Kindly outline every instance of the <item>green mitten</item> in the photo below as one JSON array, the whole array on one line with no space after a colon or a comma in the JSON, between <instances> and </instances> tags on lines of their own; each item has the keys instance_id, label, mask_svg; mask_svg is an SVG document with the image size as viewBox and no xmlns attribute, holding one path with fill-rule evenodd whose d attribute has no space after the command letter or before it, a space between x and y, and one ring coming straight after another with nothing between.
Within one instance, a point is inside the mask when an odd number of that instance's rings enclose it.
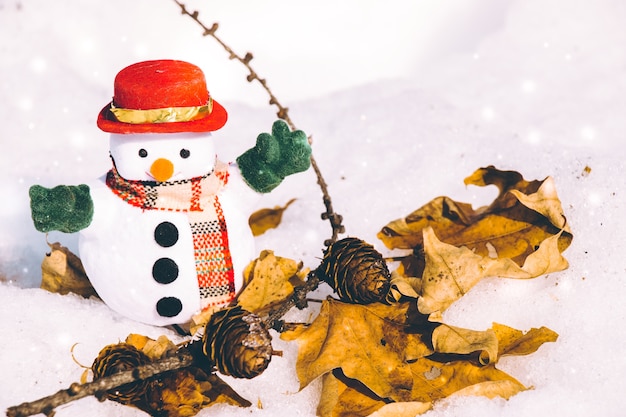
<instances>
[{"instance_id":1,"label":"green mitten","mask_svg":"<svg viewBox=\"0 0 626 417\"><path fill-rule=\"evenodd\" d=\"M29 191L31 202L31 212L33 221L36 229L41 232L58 231L69 233L73 233L88 227L91 222L93 215L93 202L90 195L89 187L84 184L76 186L65 186L61 185L50 189L37 185L32 186Z\"/></svg>"},{"instance_id":2,"label":"green mitten","mask_svg":"<svg viewBox=\"0 0 626 417\"><path fill-rule=\"evenodd\" d=\"M243 177L247 184L257 192L266 193L278 186L286 176L307 170L310 165L311 149L306 134L300 130L291 132L288 125L283 120L278 120L272 124L272 134L262 133L257 137L257 144L236 159Z\"/></svg>"}]
</instances>

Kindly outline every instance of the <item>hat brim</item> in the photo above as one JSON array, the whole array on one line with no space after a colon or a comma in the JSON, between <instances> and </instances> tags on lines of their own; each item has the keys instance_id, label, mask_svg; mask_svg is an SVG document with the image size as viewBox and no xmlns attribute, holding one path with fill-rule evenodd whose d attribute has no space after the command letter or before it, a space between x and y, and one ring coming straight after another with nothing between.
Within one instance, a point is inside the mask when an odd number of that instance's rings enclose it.
<instances>
[{"instance_id":1,"label":"hat brim","mask_svg":"<svg viewBox=\"0 0 626 417\"><path fill-rule=\"evenodd\" d=\"M215 131L224 126L227 120L227 111L217 101L213 100L213 107L210 115L202 119L186 122L175 122L157 123L139 124L125 123L117 120L110 110L110 103L102 109L97 118L97 126L104 132L120 134L149 133L169 133L192 132L206 132Z\"/></svg>"}]
</instances>

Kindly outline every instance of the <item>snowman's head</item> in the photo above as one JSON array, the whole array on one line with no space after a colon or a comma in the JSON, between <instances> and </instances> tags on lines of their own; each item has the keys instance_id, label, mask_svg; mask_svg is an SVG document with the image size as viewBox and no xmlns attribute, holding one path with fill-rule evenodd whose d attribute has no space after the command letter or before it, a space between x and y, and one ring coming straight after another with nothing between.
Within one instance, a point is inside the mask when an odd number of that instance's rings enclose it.
<instances>
[{"instance_id":1,"label":"snowman's head","mask_svg":"<svg viewBox=\"0 0 626 417\"><path fill-rule=\"evenodd\" d=\"M214 168L216 156L213 139L207 131L202 133L169 133L111 134L110 139L110 153L116 168L120 176L127 180L166 182L193 178L208 174Z\"/></svg>"}]
</instances>

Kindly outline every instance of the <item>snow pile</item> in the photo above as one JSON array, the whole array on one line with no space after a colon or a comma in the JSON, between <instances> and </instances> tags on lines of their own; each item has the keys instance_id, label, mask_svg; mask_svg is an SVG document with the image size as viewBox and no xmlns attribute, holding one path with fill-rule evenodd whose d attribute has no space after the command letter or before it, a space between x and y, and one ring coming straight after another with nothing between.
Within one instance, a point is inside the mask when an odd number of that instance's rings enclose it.
<instances>
[{"instance_id":1,"label":"snow pile","mask_svg":"<svg viewBox=\"0 0 626 417\"><path fill-rule=\"evenodd\" d=\"M299 127L314 136L314 154L328 182L335 207L344 217L348 233L383 248L374 235L387 221L403 216L440 194L477 205L489 203L496 190L463 187L463 178L485 164L520 171L528 180L553 176L575 238L565 254L571 265L566 271L529 281L490 280L479 285L446 312L448 323L483 330L495 321L521 329L546 325L560 334L559 340L530 356L504 359L499 366L533 389L506 401L459 397L439 402L427 416L621 416L620 397L626 389L626 362L618 352L626 337L624 305L626 227L619 217L624 214L623 145L626 80L626 6L618 1L482 1L471 10L456 1L445 1L440 9L385 3L385 7L353 1L328 13L334 3L327 1L307 7L274 0L264 9L222 5L200 13L206 24L221 21L220 35L238 51L254 51L257 71L269 81ZM169 331L130 322L94 301L48 294L36 288L46 240L30 224L27 189L31 185L77 184L102 175L109 167L107 136L95 128L95 115L111 96L113 78L119 69L137 60L162 57L186 59L205 68L211 93L229 109L229 124L218 133L221 157L231 160L251 145L259 131L268 131L275 116L261 90L245 82L245 73L170 3L110 1L105 8L73 1L33 4L0 0L0 67L1 137L0 175L4 197L0 210L0 275L11 282L0 285L3 344L1 409L49 394L79 379L83 369L72 360L71 347L78 362L89 366L100 348L133 332L156 336ZM282 226L257 239L259 249L268 248L315 268L330 230L319 218L321 199L312 171L289 179L262 202L269 207L298 198L285 214ZM313 415L318 394L315 385L299 393L294 370L295 348L276 339L273 348L285 351L262 376L250 381L232 381L236 389L255 404L251 410L217 406L200 415ZM143 416L136 410L88 398L58 409L58 416L91 415ZM75 237L52 233L49 237L75 249ZM317 24L302 23L302 32L293 32L303 16Z\"/></svg>"}]
</instances>

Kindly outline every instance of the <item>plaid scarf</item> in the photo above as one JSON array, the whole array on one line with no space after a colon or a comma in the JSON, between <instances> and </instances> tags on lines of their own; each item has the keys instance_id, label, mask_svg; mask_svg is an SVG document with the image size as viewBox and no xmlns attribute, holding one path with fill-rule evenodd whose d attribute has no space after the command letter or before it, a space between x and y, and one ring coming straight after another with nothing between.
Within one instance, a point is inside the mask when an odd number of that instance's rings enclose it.
<instances>
[{"instance_id":1,"label":"plaid scarf","mask_svg":"<svg viewBox=\"0 0 626 417\"><path fill-rule=\"evenodd\" d=\"M143 210L160 210L186 213L192 233L195 264L202 310L217 305L225 305L235 297L233 264L229 247L227 230L223 212L217 195L228 181L228 165L217 160L214 170L205 176L171 182L137 181L127 180L121 177L114 166L107 174L106 183L113 193L126 202Z\"/></svg>"}]
</instances>

